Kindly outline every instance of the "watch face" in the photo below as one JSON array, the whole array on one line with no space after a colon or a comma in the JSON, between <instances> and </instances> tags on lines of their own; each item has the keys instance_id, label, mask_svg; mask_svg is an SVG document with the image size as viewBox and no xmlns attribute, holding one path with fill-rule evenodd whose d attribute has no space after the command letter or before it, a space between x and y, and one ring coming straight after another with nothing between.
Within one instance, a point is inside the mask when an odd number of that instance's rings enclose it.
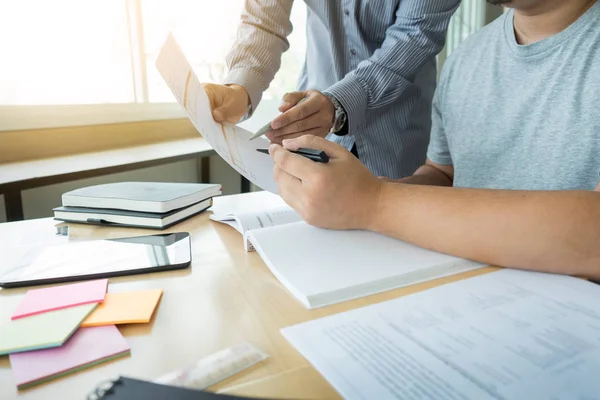
<instances>
[{"instance_id":1,"label":"watch face","mask_svg":"<svg viewBox=\"0 0 600 400\"><path fill-rule=\"evenodd\" d=\"M342 129L346 122L346 115L343 109L337 109L336 110L336 117L335 119L336 131L338 131ZM341 108L341 104L340 107Z\"/></svg>"},{"instance_id":2,"label":"watch face","mask_svg":"<svg viewBox=\"0 0 600 400\"><path fill-rule=\"evenodd\" d=\"M333 124L332 129L333 132L337 132L341 130L345 123L345 115L336 111L336 113Z\"/></svg>"},{"instance_id":3,"label":"watch face","mask_svg":"<svg viewBox=\"0 0 600 400\"><path fill-rule=\"evenodd\" d=\"M344 126L346 122L347 117L343 108L337 99L330 95L326 95L330 99L334 106L335 115L331 130L331 132L337 132L341 130Z\"/></svg>"}]
</instances>

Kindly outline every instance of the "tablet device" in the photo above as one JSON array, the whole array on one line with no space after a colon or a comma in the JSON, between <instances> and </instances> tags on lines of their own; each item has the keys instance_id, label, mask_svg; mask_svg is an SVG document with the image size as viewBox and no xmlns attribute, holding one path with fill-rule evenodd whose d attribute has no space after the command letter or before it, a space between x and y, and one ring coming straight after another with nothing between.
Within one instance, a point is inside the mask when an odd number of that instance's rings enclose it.
<instances>
[{"instance_id":1,"label":"tablet device","mask_svg":"<svg viewBox=\"0 0 600 400\"><path fill-rule=\"evenodd\" d=\"M0 267L0 287L7 288L95 279L181 269L186 268L191 264L191 241L189 233L185 232L151 235L114 239L72 242L65 244L34 248L21 253L14 247L12 261Z\"/></svg>"}]
</instances>

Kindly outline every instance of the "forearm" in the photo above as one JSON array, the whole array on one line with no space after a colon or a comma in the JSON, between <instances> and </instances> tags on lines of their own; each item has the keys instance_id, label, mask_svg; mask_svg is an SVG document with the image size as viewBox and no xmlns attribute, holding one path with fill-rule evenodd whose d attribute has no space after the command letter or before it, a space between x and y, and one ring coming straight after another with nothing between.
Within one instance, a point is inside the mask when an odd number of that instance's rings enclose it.
<instances>
[{"instance_id":1,"label":"forearm","mask_svg":"<svg viewBox=\"0 0 600 400\"><path fill-rule=\"evenodd\" d=\"M290 47L287 37L292 31L290 16L293 0L283 0L274 2L263 0L246 1L237 34L237 38L231 50L226 56L226 60L229 72L223 83L228 84L236 84L245 87L251 100L252 110L256 109L263 93L268 87L280 67L282 54Z\"/></svg>"},{"instance_id":2,"label":"forearm","mask_svg":"<svg viewBox=\"0 0 600 400\"><path fill-rule=\"evenodd\" d=\"M363 134L363 125L367 110L392 104L400 99L403 94L412 84L424 65L435 57L444 47L447 29L450 19L460 4L460 0L403 0L397 10L395 23L388 28L383 43L369 58L364 60L352 71L325 91L338 99L348 114L349 131L353 134Z\"/></svg>"},{"instance_id":3,"label":"forearm","mask_svg":"<svg viewBox=\"0 0 600 400\"><path fill-rule=\"evenodd\" d=\"M420 185L441 186L452 186L453 181L451 177L447 175L443 172L432 166L428 165L423 165L411 176L394 181L394 182L399 183Z\"/></svg>"},{"instance_id":4,"label":"forearm","mask_svg":"<svg viewBox=\"0 0 600 400\"><path fill-rule=\"evenodd\" d=\"M376 211L376 216L370 229L436 251L470 259L493 265L600 278L600 193L579 191L544 192L534 191L515 191L447 188L398 184L385 184Z\"/></svg>"}]
</instances>

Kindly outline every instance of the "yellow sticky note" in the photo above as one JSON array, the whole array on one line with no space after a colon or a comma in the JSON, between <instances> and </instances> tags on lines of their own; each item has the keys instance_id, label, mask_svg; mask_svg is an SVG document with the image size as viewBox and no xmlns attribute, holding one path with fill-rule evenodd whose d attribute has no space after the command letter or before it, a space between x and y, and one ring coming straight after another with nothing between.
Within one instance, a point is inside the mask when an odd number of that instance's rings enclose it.
<instances>
[{"instance_id":1,"label":"yellow sticky note","mask_svg":"<svg viewBox=\"0 0 600 400\"><path fill-rule=\"evenodd\" d=\"M155 309L162 295L163 289L151 290L117 293L107 293L104 300L88 318L83 322L82 327L119 324L138 323L146 323L150 322Z\"/></svg>"}]
</instances>

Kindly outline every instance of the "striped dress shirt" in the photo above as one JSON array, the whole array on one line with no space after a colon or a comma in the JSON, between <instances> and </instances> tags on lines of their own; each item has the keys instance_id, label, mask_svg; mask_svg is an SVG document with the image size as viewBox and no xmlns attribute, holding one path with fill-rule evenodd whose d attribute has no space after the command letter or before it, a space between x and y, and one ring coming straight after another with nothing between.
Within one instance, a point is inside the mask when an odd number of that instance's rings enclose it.
<instances>
[{"instance_id":1,"label":"striped dress shirt","mask_svg":"<svg viewBox=\"0 0 600 400\"><path fill-rule=\"evenodd\" d=\"M431 125L431 105L437 78L435 57L444 46L449 20L460 4L460 0L305 0L307 7L306 31L307 37L306 56L298 82L298 90L315 89L332 95L343 105L348 117L348 134L344 136L329 134L328 139L339 143L348 149L355 145L360 159L375 175L399 178L411 175L425 160ZM227 56L229 72L225 82L239 84L247 89L251 102L251 110L255 109L280 66L281 55L290 47L286 37L292 32L290 17L293 0L246 0L235 44Z\"/></svg>"}]
</instances>

